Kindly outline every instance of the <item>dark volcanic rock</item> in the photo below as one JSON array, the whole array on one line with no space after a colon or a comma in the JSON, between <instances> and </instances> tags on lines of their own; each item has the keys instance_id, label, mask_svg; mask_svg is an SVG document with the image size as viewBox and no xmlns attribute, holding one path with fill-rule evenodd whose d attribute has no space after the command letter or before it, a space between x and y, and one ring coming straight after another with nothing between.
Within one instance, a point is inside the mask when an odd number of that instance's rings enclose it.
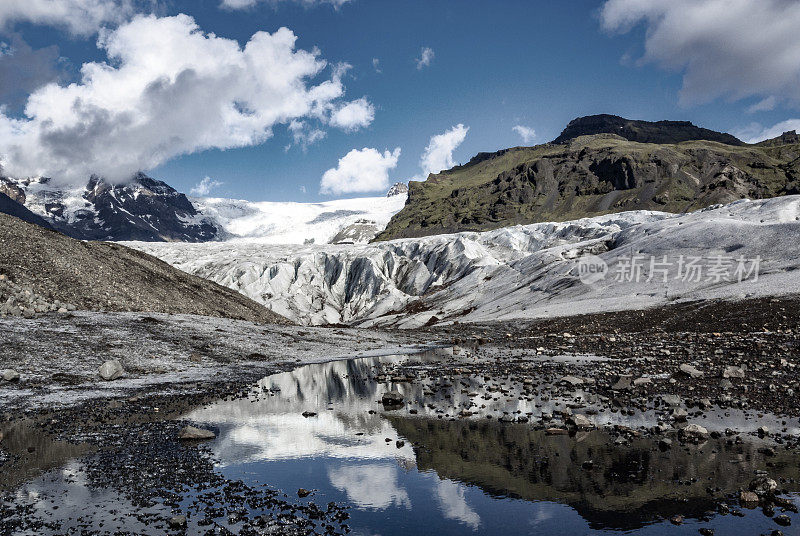
<instances>
[{"instance_id":1,"label":"dark volcanic rock","mask_svg":"<svg viewBox=\"0 0 800 536\"><path fill-rule=\"evenodd\" d=\"M661 121L653 122L638 120L630 120L614 115L601 114L577 118L571 121L553 143L565 143L580 136L602 134L614 134L631 141L643 143L669 144L695 140L702 140L715 141L731 145L743 145L742 141L731 135L699 127L687 121Z\"/></svg>"}]
</instances>

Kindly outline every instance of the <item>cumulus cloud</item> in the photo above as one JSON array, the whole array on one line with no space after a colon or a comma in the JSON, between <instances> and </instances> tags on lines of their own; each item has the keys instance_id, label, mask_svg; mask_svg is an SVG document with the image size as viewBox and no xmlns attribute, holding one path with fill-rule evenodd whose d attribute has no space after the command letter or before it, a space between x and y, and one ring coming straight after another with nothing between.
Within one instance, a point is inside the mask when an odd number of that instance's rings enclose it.
<instances>
[{"instance_id":1,"label":"cumulus cloud","mask_svg":"<svg viewBox=\"0 0 800 536\"><path fill-rule=\"evenodd\" d=\"M435 174L454 166L453 153L458 146L464 141L469 129L462 124L458 124L446 132L431 137L429 143L420 159L420 166L423 172L422 179L426 178L430 174Z\"/></svg>"},{"instance_id":2,"label":"cumulus cloud","mask_svg":"<svg viewBox=\"0 0 800 536\"><path fill-rule=\"evenodd\" d=\"M788 119L769 127L765 127L758 123L753 123L747 127L734 132L735 136L748 143L757 143L765 140L774 138L779 136L785 132L795 130L800 132L800 119Z\"/></svg>"},{"instance_id":3,"label":"cumulus cloud","mask_svg":"<svg viewBox=\"0 0 800 536\"><path fill-rule=\"evenodd\" d=\"M520 125L515 125L512 130L518 134L522 139L524 143L530 143L535 139L536 135L535 130L532 128Z\"/></svg>"},{"instance_id":4,"label":"cumulus cloud","mask_svg":"<svg viewBox=\"0 0 800 536\"><path fill-rule=\"evenodd\" d=\"M353 131L370 125L374 119L375 113L374 106L364 97L342 105L331 114L330 121L331 125L346 131Z\"/></svg>"},{"instance_id":5,"label":"cumulus cloud","mask_svg":"<svg viewBox=\"0 0 800 536\"><path fill-rule=\"evenodd\" d=\"M372 60L372 64L374 69L376 73L382 73L382 70L380 66L380 62L379 58L373 58Z\"/></svg>"},{"instance_id":6,"label":"cumulus cloud","mask_svg":"<svg viewBox=\"0 0 800 536\"><path fill-rule=\"evenodd\" d=\"M654 63L668 69L685 72L679 101L685 105L707 102L720 97L737 100L755 96L764 98L772 96L800 103L800 1L788 0L607 0L601 10L601 24L607 31L626 33L639 23L646 24L645 51L641 63Z\"/></svg>"},{"instance_id":7,"label":"cumulus cloud","mask_svg":"<svg viewBox=\"0 0 800 536\"><path fill-rule=\"evenodd\" d=\"M416 64L418 71L425 67L430 66L435 56L434 50L429 47L423 47L419 58L415 59Z\"/></svg>"},{"instance_id":8,"label":"cumulus cloud","mask_svg":"<svg viewBox=\"0 0 800 536\"><path fill-rule=\"evenodd\" d=\"M324 4L328 4L338 8L351 0L221 0L221 6L228 9L242 9L251 8L260 3L276 4L282 1L291 1L309 7Z\"/></svg>"},{"instance_id":9,"label":"cumulus cloud","mask_svg":"<svg viewBox=\"0 0 800 536\"><path fill-rule=\"evenodd\" d=\"M206 196L213 190L223 185L225 183L215 180L208 176L206 176L197 184L190 190L191 194L199 196Z\"/></svg>"},{"instance_id":10,"label":"cumulus cloud","mask_svg":"<svg viewBox=\"0 0 800 536\"><path fill-rule=\"evenodd\" d=\"M320 192L324 194L339 194L385 190L389 188L389 171L396 167L402 150L398 147L392 152L386 151L382 153L373 148L353 149L338 161L338 167L330 169L323 174Z\"/></svg>"},{"instance_id":11,"label":"cumulus cloud","mask_svg":"<svg viewBox=\"0 0 800 536\"><path fill-rule=\"evenodd\" d=\"M83 64L80 82L64 86L49 84L30 94L22 120L0 113L0 153L6 173L18 176L43 175L62 180L84 181L92 172L114 181L124 180L138 170L148 170L176 156L213 148L224 149L260 144L272 136L274 125L305 119L328 122L330 113L339 109L344 89L341 79L342 69L334 69L331 77L320 80L327 64L316 51L310 52L295 48L296 36L286 27L272 33L258 32L242 47L237 41L203 33L188 15L161 18L140 15L113 31L104 33L98 43L110 60Z\"/></svg>"},{"instance_id":12,"label":"cumulus cloud","mask_svg":"<svg viewBox=\"0 0 800 536\"><path fill-rule=\"evenodd\" d=\"M0 5L0 28L8 30L15 22L26 22L34 24L54 26L63 28L76 35L90 35L96 32L103 26L119 24L134 14L137 9L149 3L142 0L1 0Z\"/></svg>"}]
</instances>

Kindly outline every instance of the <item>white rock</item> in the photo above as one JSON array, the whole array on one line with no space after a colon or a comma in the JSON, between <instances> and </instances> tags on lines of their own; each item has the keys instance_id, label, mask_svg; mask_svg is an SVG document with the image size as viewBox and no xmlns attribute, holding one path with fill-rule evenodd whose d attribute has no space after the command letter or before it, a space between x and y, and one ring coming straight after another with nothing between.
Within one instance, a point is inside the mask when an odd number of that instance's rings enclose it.
<instances>
[{"instance_id":1,"label":"white rock","mask_svg":"<svg viewBox=\"0 0 800 536\"><path fill-rule=\"evenodd\" d=\"M123 376L125 372L119 360L109 360L102 364L98 371L101 378L106 381L109 381L117 379Z\"/></svg>"},{"instance_id":2,"label":"white rock","mask_svg":"<svg viewBox=\"0 0 800 536\"><path fill-rule=\"evenodd\" d=\"M7 382L15 382L20 380L20 374L16 370L12 369L6 369L2 371L2 379Z\"/></svg>"}]
</instances>

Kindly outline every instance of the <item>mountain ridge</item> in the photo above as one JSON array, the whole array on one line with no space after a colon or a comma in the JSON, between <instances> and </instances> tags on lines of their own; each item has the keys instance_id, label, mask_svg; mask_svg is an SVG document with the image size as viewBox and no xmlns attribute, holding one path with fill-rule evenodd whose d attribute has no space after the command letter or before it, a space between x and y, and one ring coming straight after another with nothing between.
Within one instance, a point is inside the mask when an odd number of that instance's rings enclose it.
<instances>
[{"instance_id":1,"label":"mountain ridge","mask_svg":"<svg viewBox=\"0 0 800 536\"><path fill-rule=\"evenodd\" d=\"M578 135L580 125L604 125L615 128L619 121L586 121L581 117L570 124L555 142L529 147L517 147L490 153L479 153L466 164L431 175L424 182L410 181L407 204L377 237L376 241L466 231L482 231L512 225L551 221L562 221L632 210L654 210L679 213L745 198L758 199L800 193L800 143L791 143L795 138L790 135L779 136L774 143L746 144L733 137L697 127L687 122L641 122L619 119L640 129L642 139L674 139L682 136L715 137L729 142L701 139L693 139L672 143L648 143L630 140L613 132ZM590 116L604 118L617 116Z\"/></svg>"}]
</instances>

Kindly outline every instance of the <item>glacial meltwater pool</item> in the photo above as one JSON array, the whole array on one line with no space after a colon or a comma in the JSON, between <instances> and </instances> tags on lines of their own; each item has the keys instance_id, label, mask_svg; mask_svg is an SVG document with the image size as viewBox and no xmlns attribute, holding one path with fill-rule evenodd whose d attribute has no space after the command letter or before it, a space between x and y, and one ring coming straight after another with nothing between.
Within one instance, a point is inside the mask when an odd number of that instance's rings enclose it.
<instances>
[{"instance_id":1,"label":"glacial meltwater pool","mask_svg":"<svg viewBox=\"0 0 800 536\"><path fill-rule=\"evenodd\" d=\"M737 441L722 436L697 445L676 443L669 449L659 448L657 439L642 436L621 440L603 429L552 436L528 423L500 421L535 419L563 401L519 396L512 386L498 387L492 379L466 376L441 380L432 375L412 372L436 366L436 355L429 354L365 358L309 365L260 380L248 397L219 401L190 412L182 417L217 431L217 438L209 443L217 469L227 478L279 489L295 502L336 503L349 506L348 528L356 535L480 534L493 535L530 534L698 534L700 529L712 529L717 534L768 534L779 529L785 534L799 534L800 520L792 509L743 508L737 494L759 475L769 473L798 505L799 455L782 449L769 453L762 444L746 436ZM644 425L649 417L645 415L598 415L596 423L618 422L632 426ZM384 408L381 394L390 390L400 391L406 403L399 409ZM772 517L785 513L793 526L779 526ZM723 420L703 424L724 429ZM299 489L312 491L307 497L298 498Z\"/></svg>"}]
</instances>

